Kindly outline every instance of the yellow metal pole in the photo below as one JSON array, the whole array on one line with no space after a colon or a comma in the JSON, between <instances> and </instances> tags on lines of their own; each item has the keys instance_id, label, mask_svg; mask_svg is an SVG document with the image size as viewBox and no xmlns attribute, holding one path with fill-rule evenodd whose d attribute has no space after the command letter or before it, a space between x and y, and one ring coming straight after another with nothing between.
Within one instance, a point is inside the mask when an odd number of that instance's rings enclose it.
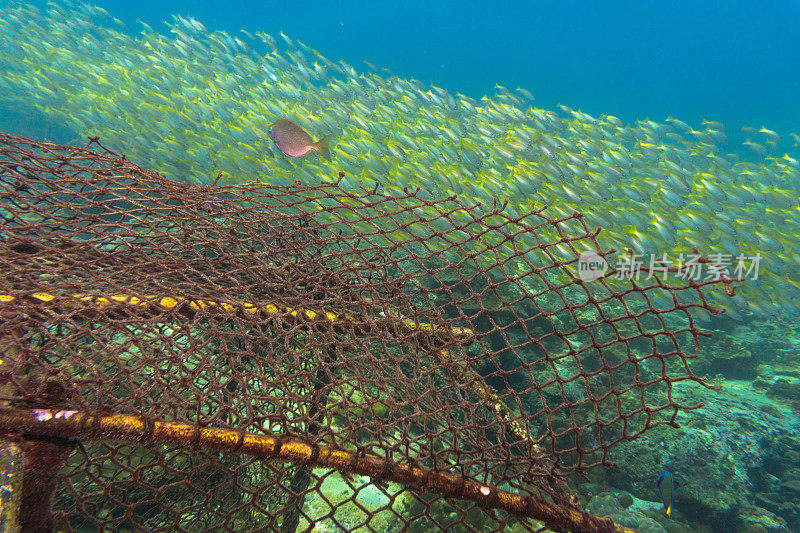
<instances>
[{"instance_id":1,"label":"yellow metal pole","mask_svg":"<svg viewBox=\"0 0 800 533\"><path fill-rule=\"evenodd\" d=\"M523 495L486 485L460 475L417 466L393 463L377 457L367 457L351 452L327 446L313 445L294 439L277 435L255 435L227 429L200 427L195 425L153 420L131 415L100 416L85 412L61 410L26 409L0 409L0 434L22 434L80 440L114 440L135 443L168 444L250 454L263 459L301 463L310 467L324 467L371 477L374 481L392 481L451 498L471 500L486 508L501 509L513 514L542 521L552 530L580 532L635 533L634 531L615 524L609 518L599 518L579 510L556 506L535 495Z\"/></svg>"}]
</instances>

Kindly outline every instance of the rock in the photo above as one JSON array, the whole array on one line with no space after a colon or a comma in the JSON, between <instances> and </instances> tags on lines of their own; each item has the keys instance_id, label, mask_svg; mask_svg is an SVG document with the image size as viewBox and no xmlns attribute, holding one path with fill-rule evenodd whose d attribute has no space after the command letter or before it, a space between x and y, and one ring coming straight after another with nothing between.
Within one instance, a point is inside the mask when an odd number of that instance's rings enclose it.
<instances>
[{"instance_id":1,"label":"rock","mask_svg":"<svg viewBox=\"0 0 800 533\"><path fill-rule=\"evenodd\" d=\"M743 526L739 529L741 533L790 533L786 521L766 509L758 507L754 507L743 512L739 517L740 522Z\"/></svg>"},{"instance_id":2,"label":"rock","mask_svg":"<svg viewBox=\"0 0 800 533\"><path fill-rule=\"evenodd\" d=\"M702 409L680 413L678 419L682 426L678 429L665 426L654 428L635 441L611 448L609 458L621 467L616 470L605 471L609 486L630 491L637 498L656 500L655 480L660 470L669 469L684 485L676 492L674 518L692 520L694 528L706 523L715 531L724 531L744 509L750 508L758 491L757 505L789 521L791 512L786 501L798 485L788 480L800 477L789 475L793 466L786 458L786 453L795 449L794 433L798 424L798 417L786 409L779 418L763 407L775 404L765 393L746 382L726 382L724 390L719 393L706 391L701 388L678 385L673 388L674 400L683 404L706 403Z\"/></svg>"},{"instance_id":3,"label":"rock","mask_svg":"<svg viewBox=\"0 0 800 533\"><path fill-rule=\"evenodd\" d=\"M618 497L619 503L625 508L630 507L634 502L634 498L630 493L626 492L621 492Z\"/></svg>"},{"instance_id":4,"label":"rock","mask_svg":"<svg viewBox=\"0 0 800 533\"><path fill-rule=\"evenodd\" d=\"M777 317L767 319L752 317L745 322L722 324L717 328L734 337L749 350L760 363L768 363L773 364L785 358L793 362L791 366L795 366L797 346L792 333L796 328L795 322L789 317L784 317L787 321Z\"/></svg>"},{"instance_id":5,"label":"rock","mask_svg":"<svg viewBox=\"0 0 800 533\"><path fill-rule=\"evenodd\" d=\"M634 499L629 493L623 492L619 493L605 492L592 498L586 508L587 511L597 516L609 516L616 524L626 527L634 529L640 533L668 533L666 529L654 519L645 516L643 512L637 509L626 509L632 505Z\"/></svg>"},{"instance_id":6,"label":"rock","mask_svg":"<svg viewBox=\"0 0 800 533\"><path fill-rule=\"evenodd\" d=\"M782 492L789 493L793 497L797 497L800 493L800 480L796 479L789 479L789 480L782 482L780 486Z\"/></svg>"},{"instance_id":7,"label":"rock","mask_svg":"<svg viewBox=\"0 0 800 533\"><path fill-rule=\"evenodd\" d=\"M795 399L800 397L800 381L796 379L790 380L786 378L779 378L771 386L768 393L771 396L780 397L786 399Z\"/></svg>"},{"instance_id":8,"label":"rock","mask_svg":"<svg viewBox=\"0 0 800 533\"><path fill-rule=\"evenodd\" d=\"M719 374L729 379L755 379L759 362L744 345L740 344L734 337L717 332L712 338L700 338L700 357L692 362L692 370L699 375L715 375Z\"/></svg>"},{"instance_id":9,"label":"rock","mask_svg":"<svg viewBox=\"0 0 800 533\"><path fill-rule=\"evenodd\" d=\"M764 470L771 475L784 481L791 478L795 478L800 477L790 474L795 467L800 464L800 439L793 435L769 440L765 449Z\"/></svg>"},{"instance_id":10,"label":"rock","mask_svg":"<svg viewBox=\"0 0 800 533\"><path fill-rule=\"evenodd\" d=\"M779 493L764 493L760 492L755 494L755 502L757 506L770 511L774 513L779 511L781 503L781 498Z\"/></svg>"},{"instance_id":11,"label":"rock","mask_svg":"<svg viewBox=\"0 0 800 533\"><path fill-rule=\"evenodd\" d=\"M784 418L782 411L776 406L772 404L765 404L759 407L761 410L777 418Z\"/></svg>"},{"instance_id":12,"label":"rock","mask_svg":"<svg viewBox=\"0 0 800 533\"><path fill-rule=\"evenodd\" d=\"M668 533L667 529L666 529L660 524L656 521L650 518L643 518L637 523L636 527L637 533Z\"/></svg>"},{"instance_id":13,"label":"rock","mask_svg":"<svg viewBox=\"0 0 800 533\"><path fill-rule=\"evenodd\" d=\"M586 511L599 517L608 516L613 513L618 513L624 509L614 493L606 492L593 497L586 507Z\"/></svg>"},{"instance_id":14,"label":"rock","mask_svg":"<svg viewBox=\"0 0 800 533\"><path fill-rule=\"evenodd\" d=\"M684 429L657 428L641 439L648 441L649 454L639 453L632 450L628 453L622 452L622 446L612 451L612 460L625 465L625 471L636 471L637 475L633 478L625 476L614 480L616 486L628 486L633 494L644 499L658 498L655 487L657 473L666 467L685 480L685 485L675 493L675 515L687 517L694 520L727 523L745 503L744 497L749 488L746 481L735 475L735 466L723 449L716 445L712 436L707 431L688 428Z\"/></svg>"}]
</instances>

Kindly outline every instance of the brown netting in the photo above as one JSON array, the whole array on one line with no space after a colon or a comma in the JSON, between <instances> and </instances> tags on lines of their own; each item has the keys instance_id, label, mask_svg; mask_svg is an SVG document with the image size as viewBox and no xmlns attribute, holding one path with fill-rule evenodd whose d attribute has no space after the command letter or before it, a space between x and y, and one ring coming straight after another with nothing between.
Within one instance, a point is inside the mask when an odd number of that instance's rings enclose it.
<instances>
[{"instance_id":1,"label":"brown netting","mask_svg":"<svg viewBox=\"0 0 800 533\"><path fill-rule=\"evenodd\" d=\"M64 530L233 531L305 529L321 523L344 530L492 530L516 521L517 527L561 530L624 531L620 527L582 512L566 486L568 476L608 462L608 448L661 424L674 424L679 405L670 396L673 382L697 379L686 363L698 333L691 320L694 307L714 312L700 292L705 282L640 274L639 280L617 280L612 267L604 279L583 283L576 274L577 256L588 249L607 257L579 213L553 220L541 210L511 214L503 205L479 206L458 198L425 200L415 190L396 198L374 190L344 191L335 184L275 186L264 184L203 187L169 181L90 140L86 148L65 147L0 134L0 359L0 429L25 455L21 518L31 526Z\"/></svg>"}]
</instances>

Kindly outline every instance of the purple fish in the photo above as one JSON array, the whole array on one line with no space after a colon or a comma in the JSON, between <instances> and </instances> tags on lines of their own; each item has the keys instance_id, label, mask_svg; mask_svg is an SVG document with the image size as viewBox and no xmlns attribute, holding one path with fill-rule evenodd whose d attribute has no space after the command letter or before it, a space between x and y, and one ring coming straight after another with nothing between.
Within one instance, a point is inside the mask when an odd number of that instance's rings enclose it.
<instances>
[{"instance_id":1,"label":"purple fish","mask_svg":"<svg viewBox=\"0 0 800 533\"><path fill-rule=\"evenodd\" d=\"M279 150L285 154L292 157L300 157L305 155L312 151L316 151L326 159L330 160L330 153L327 139L324 138L318 142L314 142L310 136L297 124L289 119L282 118L279 119L269 127L268 134L270 138Z\"/></svg>"}]
</instances>

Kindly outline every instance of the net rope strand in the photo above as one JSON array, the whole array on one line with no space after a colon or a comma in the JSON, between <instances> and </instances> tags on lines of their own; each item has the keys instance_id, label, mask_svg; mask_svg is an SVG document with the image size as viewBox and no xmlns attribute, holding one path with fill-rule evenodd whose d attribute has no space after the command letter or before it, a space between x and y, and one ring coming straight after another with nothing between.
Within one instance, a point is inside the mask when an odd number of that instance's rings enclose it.
<instances>
[{"instance_id":1,"label":"net rope strand","mask_svg":"<svg viewBox=\"0 0 800 533\"><path fill-rule=\"evenodd\" d=\"M696 313L721 313L708 303L707 292L720 287L732 293L732 279L687 280L679 269L625 280L611 267L603 278L588 283L578 276L577 257L586 250L611 259L579 212L551 219L542 206L517 214L502 203L484 207L462 198L423 199L418 188L394 195L373 187L343 191L337 178L319 185L221 184L224 175L205 187L170 181L89 139L86 147L61 146L0 133L0 406L3 432L11 439L48 437L56 427L72 440L49 445L66 458L54 474L51 516L54 528L73 531L88 527L150 531L201 531L279 530L323 522L345 529L380 531L427 527L473 531L501 529L515 520L530 531L546 526L553 530L622 531L608 521L585 515L567 482L588 469L610 465L609 449L663 424L676 425L676 413L699 405L682 405L671 395L675 383L689 381L713 389L688 366L701 331L693 323ZM269 461L246 445L249 438L274 443ZM114 420L140 424L138 433L111 429ZM156 439L159 428L173 428L182 439ZM284 456L296 443L312 455ZM209 434L227 436L209 446ZM348 457L334 464L321 458Z\"/></svg>"}]
</instances>

